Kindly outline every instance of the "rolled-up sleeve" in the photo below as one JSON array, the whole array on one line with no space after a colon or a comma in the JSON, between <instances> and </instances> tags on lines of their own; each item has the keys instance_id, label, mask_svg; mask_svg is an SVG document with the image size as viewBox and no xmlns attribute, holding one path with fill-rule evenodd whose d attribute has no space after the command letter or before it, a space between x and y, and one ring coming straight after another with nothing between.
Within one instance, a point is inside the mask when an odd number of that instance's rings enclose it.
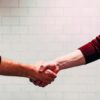
<instances>
[{"instance_id":1,"label":"rolled-up sleeve","mask_svg":"<svg viewBox=\"0 0 100 100\"><path fill-rule=\"evenodd\" d=\"M85 58L86 62L86 64L94 61L100 58L100 35L95 38L95 39L88 43L79 48L79 51L80 49L83 54Z\"/></svg>"}]
</instances>

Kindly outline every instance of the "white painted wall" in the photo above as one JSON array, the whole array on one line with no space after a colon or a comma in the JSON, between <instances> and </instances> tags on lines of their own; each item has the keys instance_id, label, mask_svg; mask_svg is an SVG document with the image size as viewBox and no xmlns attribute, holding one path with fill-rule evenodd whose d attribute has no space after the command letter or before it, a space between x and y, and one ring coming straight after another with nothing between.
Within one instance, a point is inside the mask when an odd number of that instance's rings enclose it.
<instances>
[{"instance_id":1,"label":"white painted wall","mask_svg":"<svg viewBox=\"0 0 100 100\"><path fill-rule=\"evenodd\" d=\"M96 37L100 31L100 0L0 0L0 52L2 56L21 62L26 63L34 63L40 60L51 60L55 58L69 53ZM0 100L100 100L100 62L98 61L88 65L80 67L70 69L60 72L55 82L45 88L40 88L33 85L27 80L29 79L14 77L8 77L0 76Z\"/></svg>"}]
</instances>

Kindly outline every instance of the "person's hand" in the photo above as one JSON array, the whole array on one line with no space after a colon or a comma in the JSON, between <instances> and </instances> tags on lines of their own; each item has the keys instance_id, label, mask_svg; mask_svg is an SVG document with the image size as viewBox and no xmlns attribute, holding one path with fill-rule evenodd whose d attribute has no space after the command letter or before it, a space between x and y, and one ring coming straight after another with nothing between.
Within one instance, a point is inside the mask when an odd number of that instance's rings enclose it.
<instances>
[{"instance_id":1,"label":"person's hand","mask_svg":"<svg viewBox=\"0 0 100 100\"><path fill-rule=\"evenodd\" d=\"M50 85L52 81L53 82L56 77L56 74L50 70L46 70L45 72L41 73L38 72L38 73L35 78L30 78L30 82L31 82L35 85L42 87L44 87L48 85L49 83Z\"/></svg>"},{"instance_id":2,"label":"person's hand","mask_svg":"<svg viewBox=\"0 0 100 100\"><path fill-rule=\"evenodd\" d=\"M59 71L60 70L59 67L56 62L51 62L47 63L44 63L40 64L40 67L38 71L39 71L39 73L43 74L48 72L49 70L50 75L49 73L49 77L52 77L52 80L48 80L48 83L46 85L45 82L43 82L37 79L38 80L34 80L30 79L30 81L36 85L43 87L49 84L53 81L54 81L55 77L53 76L57 76L56 75Z\"/></svg>"},{"instance_id":3,"label":"person's hand","mask_svg":"<svg viewBox=\"0 0 100 100\"><path fill-rule=\"evenodd\" d=\"M49 84L53 81L54 81L54 80L56 77L56 73L55 73L52 71L48 69L44 70L46 71L40 72L41 65L44 63L36 65L35 69L36 73L35 72L35 77L31 77L30 80L32 83L41 87L44 87Z\"/></svg>"},{"instance_id":4,"label":"person's hand","mask_svg":"<svg viewBox=\"0 0 100 100\"><path fill-rule=\"evenodd\" d=\"M60 70L59 66L56 61L51 61L53 62L49 62L41 65L39 71L41 73L42 73L49 69L50 70L57 74Z\"/></svg>"}]
</instances>

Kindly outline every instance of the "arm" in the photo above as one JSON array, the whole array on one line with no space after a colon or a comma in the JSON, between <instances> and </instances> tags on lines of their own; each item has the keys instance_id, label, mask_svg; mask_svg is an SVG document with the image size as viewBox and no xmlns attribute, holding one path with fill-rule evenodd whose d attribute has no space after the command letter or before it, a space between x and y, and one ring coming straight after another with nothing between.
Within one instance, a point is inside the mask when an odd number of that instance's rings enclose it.
<instances>
[{"instance_id":1,"label":"arm","mask_svg":"<svg viewBox=\"0 0 100 100\"><path fill-rule=\"evenodd\" d=\"M0 65L0 75L12 76L16 76L29 78L35 81L38 80L44 85L41 86L46 86L46 85L51 83L54 79L56 76L57 75L53 72L49 70L48 70L43 73L39 73L39 70L40 66L39 65L37 66L27 65L19 63L13 62L15 61L7 60L6 60L2 58Z\"/></svg>"},{"instance_id":2,"label":"arm","mask_svg":"<svg viewBox=\"0 0 100 100\"><path fill-rule=\"evenodd\" d=\"M0 75L13 76L27 77L31 77L32 76L31 73L32 71L33 77L36 72L35 69L35 65L32 69L32 66L28 65L20 64L22 63L17 63L11 60L5 59L2 58L0 66Z\"/></svg>"},{"instance_id":3,"label":"arm","mask_svg":"<svg viewBox=\"0 0 100 100\"><path fill-rule=\"evenodd\" d=\"M77 50L63 57L59 58L53 61L56 62L56 65L59 66L59 70L65 69L77 66L82 65L86 63L85 58L81 51L79 50Z\"/></svg>"},{"instance_id":4,"label":"arm","mask_svg":"<svg viewBox=\"0 0 100 100\"><path fill-rule=\"evenodd\" d=\"M100 58L100 35L95 38L95 39L79 48L79 49L63 57L58 58L54 60L53 61L43 65L42 64L39 71L42 73L46 70L49 69L56 73L57 73L61 70L77 66L85 64L87 64L96 60ZM36 84L41 86L41 84L36 83Z\"/></svg>"},{"instance_id":5,"label":"arm","mask_svg":"<svg viewBox=\"0 0 100 100\"><path fill-rule=\"evenodd\" d=\"M90 63L100 58L100 35L98 36L90 42L80 47L79 49L68 55L67 56L57 60L57 64L59 65L60 69L70 68L73 67L81 65Z\"/></svg>"},{"instance_id":6,"label":"arm","mask_svg":"<svg viewBox=\"0 0 100 100\"><path fill-rule=\"evenodd\" d=\"M84 45L79 48L77 48L79 49L63 57L57 58L59 59L54 60L51 62L45 65L44 64L44 68L42 65L40 72L42 72L47 69L49 68L50 69L57 73L59 71L63 69L65 69L81 65L86 64L87 64L96 60L100 58L100 35L95 38L95 39L88 43Z\"/></svg>"}]
</instances>

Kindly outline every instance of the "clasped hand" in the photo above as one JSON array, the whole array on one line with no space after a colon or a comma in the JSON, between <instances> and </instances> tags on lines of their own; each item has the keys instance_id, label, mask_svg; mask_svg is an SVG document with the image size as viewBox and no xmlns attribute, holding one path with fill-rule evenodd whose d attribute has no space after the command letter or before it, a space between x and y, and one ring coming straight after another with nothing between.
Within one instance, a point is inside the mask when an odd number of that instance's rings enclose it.
<instances>
[{"instance_id":1,"label":"clasped hand","mask_svg":"<svg viewBox=\"0 0 100 100\"><path fill-rule=\"evenodd\" d=\"M44 87L48 85L48 84L52 84L50 83L54 81L56 77L58 72L59 72L59 66L57 66L57 64L53 62L49 62L51 63L41 64L37 66L39 67L36 67L36 72L38 73L36 73L34 78L30 78L30 82L31 82L35 85L42 87Z\"/></svg>"}]
</instances>

